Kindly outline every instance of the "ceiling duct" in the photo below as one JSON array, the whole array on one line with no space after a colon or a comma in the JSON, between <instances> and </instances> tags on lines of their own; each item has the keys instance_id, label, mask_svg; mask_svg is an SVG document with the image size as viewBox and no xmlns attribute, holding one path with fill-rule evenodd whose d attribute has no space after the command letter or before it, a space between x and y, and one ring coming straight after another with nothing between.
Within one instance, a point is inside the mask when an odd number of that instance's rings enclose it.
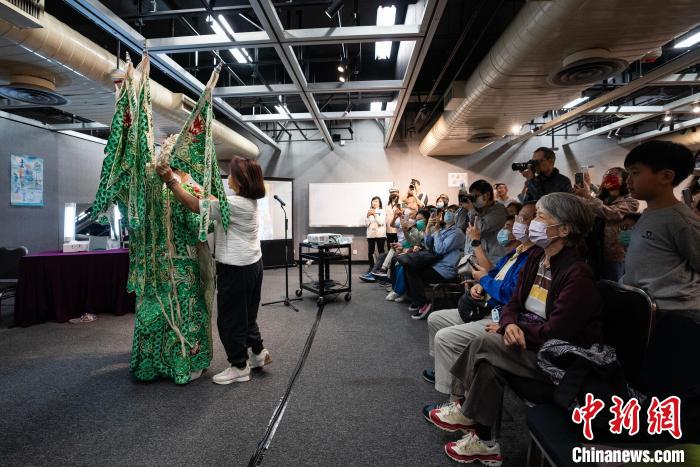
<instances>
[{"instance_id":1,"label":"ceiling duct","mask_svg":"<svg viewBox=\"0 0 700 467\"><path fill-rule=\"evenodd\" d=\"M0 18L0 56L4 60L0 67L0 80L8 81L7 73L29 75L28 69L41 69L54 78L56 92L68 98L69 102L60 108L71 114L97 122L110 125L114 110L115 86L113 81L118 58L50 15L43 12L40 16L42 29L21 29ZM154 115L154 128L157 139L163 139L184 123L188 117L188 98L180 93L174 93L151 79L151 97ZM229 159L235 155L253 158L258 156L259 152L257 145L220 122L214 121L212 132L218 159ZM24 67L22 72L8 72L7 64L12 64L13 69ZM120 61L120 70L125 67L124 61ZM135 71L135 78L140 74Z\"/></svg>"},{"instance_id":2,"label":"ceiling duct","mask_svg":"<svg viewBox=\"0 0 700 467\"><path fill-rule=\"evenodd\" d=\"M548 82L556 86L572 86L589 85L601 81L622 71L628 66L627 61L610 57L610 52L605 49L588 49L570 55L564 59L562 69L550 75Z\"/></svg>"},{"instance_id":3,"label":"ceiling duct","mask_svg":"<svg viewBox=\"0 0 700 467\"><path fill-rule=\"evenodd\" d=\"M478 129L474 130L468 140L469 143L487 143L495 141L498 137L498 136L494 128L490 128L486 129Z\"/></svg>"},{"instance_id":4,"label":"ceiling duct","mask_svg":"<svg viewBox=\"0 0 700 467\"><path fill-rule=\"evenodd\" d=\"M453 95L464 99L454 110L444 112L423 139L419 148L423 155L471 155L486 144L468 142L477 129L493 128L498 136L510 134L514 126L519 126L574 99L593 82L613 74L627 63L632 63L700 23L700 11L695 0L666 0L660 9L658 0L554 0L524 3L518 14L465 83L461 92L453 91Z\"/></svg>"},{"instance_id":5,"label":"ceiling duct","mask_svg":"<svg viewBox=\"0 0 700 467\"><path fill-rule=\"evenodd\" d=\"M42 77L27 75L12 75L10 81L9 85L0 86L0 96L11 99L31 104L46 106L60 106L68 103L68 99L61 95L55 92L55 84L53 80L47 79Z\"/></svg>"}]
</instances>

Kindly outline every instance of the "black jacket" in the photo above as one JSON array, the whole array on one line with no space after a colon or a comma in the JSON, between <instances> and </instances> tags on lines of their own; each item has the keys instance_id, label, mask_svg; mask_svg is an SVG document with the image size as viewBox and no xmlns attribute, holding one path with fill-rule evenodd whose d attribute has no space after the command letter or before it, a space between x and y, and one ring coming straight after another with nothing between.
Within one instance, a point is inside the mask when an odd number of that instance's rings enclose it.
<instances>
[{"instance_id":1,"label":"black jacket","mask_svg":"<svg viewBox=\"0 0 700 467\"><path fill-rule=\"evenodd\" d=\"M558 169L554 168L552 174L548 177L542 174L538 175L526 183L527 189L525 196L520 197L522 203L539 200L543 196L551 193L560 192L571 192L572 186L570 179L559 172Z\"/></svg>"}]
</instances>

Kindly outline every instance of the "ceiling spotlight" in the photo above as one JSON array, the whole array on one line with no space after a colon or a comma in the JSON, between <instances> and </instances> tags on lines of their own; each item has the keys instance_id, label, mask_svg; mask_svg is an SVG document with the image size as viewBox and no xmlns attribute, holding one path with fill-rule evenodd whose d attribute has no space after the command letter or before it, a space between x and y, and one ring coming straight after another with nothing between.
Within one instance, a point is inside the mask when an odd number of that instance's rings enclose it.
<instances>
[{"instance_id":1,"label":"ceiling spotlight","mask_svg":"<svg viewBox=\"0 0 700 467\"><path fill-rule=\"evenodd\" d=\"M511 133L514 135L518 135L520 132L521 126L516 124L517 125L513 125L511 129Z\"/></svg>"},{"instance_id":2,"label":"ceiling spotlight","mask_svg":"<svg viewBox=\"0 0 700 467\"><path fill-rule=\"evenodd\" d=\"M696 113L700 113L700 102L697 102L693 104L692 108L692 112L698 114Z\"/></svg>"},{"instance_id":3,"label":"ceiling spotlight","mask_svg":"<svg viewBox=\"0 0 700 467\"><path fill-rule=\"evenodd\" d=\"M335 0L330 3L330 4L326 10L325 9L325 14L331 19L337 14L343 6L344 2L344 0Z\"/></svg>"},{"instance_id":4,"label":"ceiling spotlight","mask_svg":"<svg viewBox=\"0 0 700 467\"><path fill-rule=\"evenodd\" d=\"M670 113L666 113L664 117L663 116L663 121L666 122L670 122L672 119L672 117Z\"/></svg>"},{"instance_id":5,"label":"ceiling spotlight","mask_svg":"<svg viewBox=\"0 0 700 467\"><path fill-rule=\"evenodd\" d=\"M341 83L345 83L346 81L346 79L344 75L339 75L338 79Z\"/></svg>"},{"instance_id":6,"label":"ceiling spotlight","mask_svg":"<svg viewBox=\"0 0 700 467\"><path fill-rule=\"evenodd\" d=\"M343 73L345 72L345 68L343 64L339 64L337 68L338 72Z\"/></svg>"}]
</instances>

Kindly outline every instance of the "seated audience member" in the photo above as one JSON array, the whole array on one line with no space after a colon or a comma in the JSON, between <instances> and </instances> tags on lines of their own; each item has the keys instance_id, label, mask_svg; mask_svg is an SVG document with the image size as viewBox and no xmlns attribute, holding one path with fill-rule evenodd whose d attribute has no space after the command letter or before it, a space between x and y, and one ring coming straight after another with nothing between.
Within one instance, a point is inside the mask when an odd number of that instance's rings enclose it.
<instances>
[{"instance_id":1,"label":"seated audience member","mask_svg":"<svg viewBox=\"0 0 700 467\"><path fill-rule=\"evenodd\" d=\"M592 231L588 238L589 261L597 278L618 281L624 273L625 248L617 241L620 233L620 225L624 215L636 212L639 208L639 201L629 196L627 185L628 174L622 167L615 167L605 172L597 197L592 197L590 185L584 181L583 186L574 186L574 193L582 198L592 211L596 217Z\"/></svg>"},{"instance_id":2,"label":"seated audience member","mask_svg":"<svg viewBox=\"0 0 700 467\"><path fill-rule=\"evenodd\" d=\"M512 203L517 201L516 199L509 197L508 192L508 186L504 183L501 182L494 184L495 196L495 201L500 204L504 205L506 208Z\"/></svg>"},{"instance_id":3,"label":"seated audience member","mask_svg":"<svg viewBox=\"0 0 700 467\"><path fill-rule=\"evenodd\" d=\"M695 175L688 183L685 189L690 191L690 201L688 204L693 211L696 215L700 216L700 175ZM696 154L696 159L700 157L700 153L699 151L697 156ZM700 169L696 168L694 172L699 172ZM700 161L695 163L700 165Z\"/></svg>"},{"instance_id":4,"label":"seated audience member","mask_svg":"<svg viewBox=\"0 0 700 467\"><path fill-rule=\"evenodd\" d=\"M620 224L620 232L618 236L618 242L626 251L629 246L632 231L637 222L640 218L642 214L638 212L630 213L624 215Z\"/></svg>"},{"instance_id":5,"label":"seated audience member","mask_svg":"<svg viewBox=\"0 0 700 467\"><path fill-rule=\"evenodd\" d=\"M519 273L527 258L533 245L528 236L528 226L536 215L535 203L524 206L518 218L508 220L499 234L499 240L510 251L489 271L474 271L474 278L477 282L468 289L460 300L458 308L434 311L428 318L429 344L429 354L434 357L434 368L423 372L424 379L435 384L435 390L445 394L450 394L457 398L461 397L462 390L453 391L452 378L450 369L469 342L474 338L486 333L489 328L494 332L498 327L499 314L502 306L509 302L517 284Z\"/></svg>"},{"instance_id":6,"label":"seated audience member","mask_svg":"<svg viewBox=\"0 0 700 467\"><path fill-rule=\"evenodd\" d=\"M700 350L700 219L690 208L675 197L674 190L693 171L694 159L689 149L682 145L666 141L649 141L634 148L625 159L625 166L629 173L628 184L631 196L647 202L647 207L632 230L626 257L623 283L646 290L657 304L653 335L646 352L642 372L642 386L647 394L663 398L673 395L680 397L686 415L682 419L685 440L700 441L699 422L697 414L700 410L698 391L700 387L700 374L696 366L688 367L688 357L697 355Z\"/></svg>"},{"instance_id":7,"label":"seated audience member","mask_svg":"<svg viewBox=\"0 0 700 467\"><path fill-rule=\"evenodd\" d=\"M553 150L547 147L540 147L534 151L532 159L536 164L533 170L528 169L520 172L526 180L522 193L518 196L521 202L536 201L544 195L557 192L571 192L572 185L570 179L562 174L555 168L556 156Z\"/></svg>"},{"instance_id":8,"label":"seated audience member","mask_svg":"<svg viewBox=\"0 0 700 467\"><path fill-rule=\"evenodd\" d=\"M403 301L407 292L406 280L403 266L397 263L397 255L403 255L413 253L423 249L423 242L430 212L426 209L421 209L415 214L415 218L402 220L402 228L404 239L401 244L395 245L393 249L394 253L388 263L388 270L391 271L391 289L386 297L386 300L399 302ZM381 280L387 276L381 270L372 274Z\"/></svg>"},{"instance_id":9,"label":"seated audience member","mask_svg":"<svg viewBox=\"0 0 700 467\"><path fill-rule=\"evenodd\" d=\"M491 429L501 411L505 381L499 373L503 372L548 385L551 380L538 368L537 352L546 340L560 339L581 347L588 347L603 340L600 302L593 273L578 252L578 247L592 225L593 215L579 198L569 193L556 193L543 196L538 202L536 219L530 223L529 238L538 248L533 248L521 272L515 293L502 310L498 333L487 333L472 339L451 370L454 377L463 384L465 399L452 402L423 412L427 419L441 429L448 431L463 431L467 434L459 441L447 443L444 448L447 455L458 462L502 461L500 446L492 436Z\"/></svg>"},{"instance_id":10,"label":"seated audience member","mask_svg":"<svg viewBox=\"0 0 700 467\"><path fill-rule=\"evenodd\" d=\"M507 214L510 216L517 216L520 210L521 210L523 206L524 205L519 202L516 201L509 204L506 208Z\"/></svg>"},{"instance_id":11,"label":"seated audience member","mask_svg":"<svg viewBox=\"0 0 700 467\"><path fill-rule=\"evenodd\" d=\"M425 295L425 286L431 283L448 282L457 279L457 273L455 267L461 253L461 249L465 240L464 234L455 227L455 214L457 207L453 205L446 210L443 218L444 226L436 234L426 234L424 241L425 247L434 253L439 259L432 265L419 270L405 270L409 296L411 300L410 310L415 312L412 319L425 319L432 309ZM430 223L436 224L440 221L434 216Z\"/></svg>"},{"instance_id":12,"label":"seated audience member","mask_svg":"<svg viewBox=\"0 0 700 467\"><path fill-rule=\"evenodd\" d=\"M495 264L505 253L504 249L498 242L496 237L499 231L505 223L507 216L506 208L501 204L495 202L493 196L493 187L485 180L476 180L469 188L470 193L475 201L466 203L470 221L468 229L469 238L464 249L466 254L471 254L474 248L480 246L491 263Z\"/></svg>"},{"instance_id":13,"label":"seated audience member","mask_svg":"<svg viewBox=\"0 0 700 467\"><path fill-rule=\"evenodd\" d=\"M372 277L370 273L373 269L375 264L374 257L375 246L379 255L384 254L384 245L386 238L386 218L380 197L376 196L372 198L370 208L367 213L365 221L366 225L366 236L368 244L368 260L369 266L368 270L363 276L368 279Z\"/></svg>"}]
</instances>

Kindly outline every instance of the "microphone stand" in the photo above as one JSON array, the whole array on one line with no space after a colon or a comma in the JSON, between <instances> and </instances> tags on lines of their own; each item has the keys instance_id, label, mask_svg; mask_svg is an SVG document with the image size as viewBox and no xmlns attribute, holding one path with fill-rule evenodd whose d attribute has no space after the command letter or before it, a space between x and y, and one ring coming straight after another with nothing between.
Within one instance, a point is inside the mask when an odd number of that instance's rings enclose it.
<instances>
[{"instance_id":1,"label":"microphone stand","mask_svg":"<svg viewBox=\"0 0 700 467\"><path fill-rule=\"evenodd\" d=\"M291 303L293 301L301 300L301 298L290 298L289 295L288 261L288 218L284 207L280 201L280 206L283 211L284 215L285 228L284 241L284 247L285 255L284 259L285 277L285 294L284 299L280 300L262 303L261 306L277 304L281 303L297 312L300 310Z\"/></svg>"}]
</instances>

